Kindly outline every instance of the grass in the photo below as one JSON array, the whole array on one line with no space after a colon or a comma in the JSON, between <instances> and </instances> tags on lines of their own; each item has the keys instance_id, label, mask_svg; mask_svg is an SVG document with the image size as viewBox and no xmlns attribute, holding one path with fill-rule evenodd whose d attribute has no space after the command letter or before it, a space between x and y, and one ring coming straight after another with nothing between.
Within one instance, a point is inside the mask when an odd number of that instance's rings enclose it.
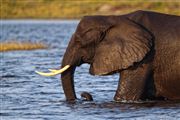
<instances>
[{"instance_id":1,"label":"grass","mask_svg":"<svg viewBox=\"0 0 180 120\"><path fill-rule=\"evenodd\" d=\"M148 10L166 13L177 15L180 15L180 2L177 0L124 0L1 0L1 10L0 8L1 15L1 19L74 19L78 19L86 15L110 15L108 14L116 15L128 13L137 10Z\"/></svg>"},{"instance_id":2,"label":"grass","mask_svg":"<svg viewBox=\"0 0 180 120\"><path fill-rule=\"evenodd\" d=\"M176 15L180 15L180 1L178 0L1 0L0 7L0 15L1 19L78 19L86 15L119 15L128 13L133 11L140 10L146 10L155 11L159 12L172 14ZM37 43L25 42L21 43L13 41L9 42L0 43L0 52L4 51L17 50L29 50L46 48L48 47L41 43Z\"/></svg>"},{"instance_id":3,"label":"grass","mask_svg":"<svg viewBox=\"0 0 180 120\"><path fill-rule=\"evenodd\" d=\"M0 45L0 52L10 51L19 50L28 50L41 49L45 49L48 47L46 45L42 43L38 43L26 42L20 42L14 41L11 41L7 42L1 42Z\"/></svg>"}]
</instances>

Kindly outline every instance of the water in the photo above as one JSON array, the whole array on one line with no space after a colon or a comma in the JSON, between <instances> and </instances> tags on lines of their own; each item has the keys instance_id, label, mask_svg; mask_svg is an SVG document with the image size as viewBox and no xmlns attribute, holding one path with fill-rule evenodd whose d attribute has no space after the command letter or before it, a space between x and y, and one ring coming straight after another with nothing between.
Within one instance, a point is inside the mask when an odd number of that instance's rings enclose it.
<instances>
[{"instance_id":1,"label":"water","mask_svg":"<svg viewBox=\"0 0 180 120\"><path fill-rule=\"evenodd\" d=\"M103 77L89 75L88 71L89 69L89 65L85 64L78 68L77 69L75 75L75 84L77 96L80 99L80 93L84 91L90 92L93 96L94 100L93 102L87 102L78 100L76 103L67 103L63 92L60 80L59 81L60 76L50 77L43 77L38 75L33 71L38 70L42 71L51 68L57 68L60 66L62 57L66 48L70 38L76 27L79 21L61 21L55 20L51 21L37 20L12 20L1 21L0 41L10 40L27 41L40 41L50 46L49 49L28 51L13 51L0 53L1 58L0 77L0 97L1 101L0 112L1 120L67 120L71 119L76 120L120 120L135 120L180 120L180 103L164 102L156 102L136 104L126 104L113 102L113 96L114 96L118 81L118 75L114 75Z\"/></svg>"}]
</instances>

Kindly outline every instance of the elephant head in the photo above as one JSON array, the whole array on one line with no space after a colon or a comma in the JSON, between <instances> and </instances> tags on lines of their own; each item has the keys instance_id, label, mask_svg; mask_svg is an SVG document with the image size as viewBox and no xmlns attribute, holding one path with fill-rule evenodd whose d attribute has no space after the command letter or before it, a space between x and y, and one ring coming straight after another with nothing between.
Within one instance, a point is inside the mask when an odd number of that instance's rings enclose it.
<instances>
[{"instance_id":1,"label":"elephant head","mask_svg":"<svg viewBox=\"0 0 180 120\"><path fill-rule=\"evenodd\" d=\"M92 17L84 17L80 22L75 32L72 36L63 58L62 63L62 70L51 70L51 73L45 73L37 72L40 74L49 76L50 75L55 75L61 73L62 84L66 98L68 101L77 99L75 93L73 76L76 66L80 66L81 64L86 63L90 64L90 73L94 75L105 75L110 74L115 72L119 72L130 67L134 65L134 63L139 62L143 59L150 50L152 45L152 37L150 33L139 25L129 19L124 17L120 17L112 19L111 17L97 16Z\"/></svg>"}]
</instances>

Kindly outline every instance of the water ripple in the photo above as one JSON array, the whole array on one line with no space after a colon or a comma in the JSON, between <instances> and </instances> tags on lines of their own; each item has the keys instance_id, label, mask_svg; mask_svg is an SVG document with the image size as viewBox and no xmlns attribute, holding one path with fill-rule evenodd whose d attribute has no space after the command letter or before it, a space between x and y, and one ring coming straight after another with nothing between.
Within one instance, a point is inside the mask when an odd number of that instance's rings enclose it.
<instances>
[{"instance_id":1,"label":"water ripple","mask_svg":"<svg viewBox=\"0 0 180 120\"><path fill-rule=\"evenodd\" d=\"M50 48L45 50L23 51L12 51L4 53L1 53L0 82L0 115L2 120L52 120L67 120L71 119L76 120L120 120L118 119L125 120L159 120L157 119L166 120L176 120L180 119L180 103L173 103L169 102L165 103L154 101L146 103L147 102L137 104L133 103L129 104L113 102L113 97L116 91L119 75L105 76L101 77L97 76L91 76L89 73L89 65L85 64L77 68L75 75L75 85L77 97L80 98L80 94L84 91L90 92L95 100L91 102L82 101L79 99L74 103L67 103L62 89L61 83L59 80L60 76L50 77L44 77L37 75L34 71L38 69L39 70L45 71L50 68L59 68L61 63L62 58L68 43L79 21L64 21L54 20L56 21L30 20L6 20L1 22L0 26L3 30L0 33L0 41L11 40L41 42L48 44Z\"/></svg>"}]
</instances>

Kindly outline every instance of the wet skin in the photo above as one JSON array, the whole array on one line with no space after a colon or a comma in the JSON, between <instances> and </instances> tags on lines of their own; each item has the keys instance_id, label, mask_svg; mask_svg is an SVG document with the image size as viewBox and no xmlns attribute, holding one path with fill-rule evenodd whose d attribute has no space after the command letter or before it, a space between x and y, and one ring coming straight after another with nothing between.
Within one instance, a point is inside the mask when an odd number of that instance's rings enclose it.
<instances>
[{"instance_id":1,"label":"wet skin","mask_svg":"<svg viewBox=\"0 0 180 120\"><path fill-rule=\"evenodd\" d=\"M77 98L75 93L74 84L74 72L77 66L79 66L84 63L90 64L90 74L95 75L110 75L114 73L120 73L120 78L114 98L115 101L135 101L151 99L152 100L158 99L165 100L180 100L180 55L180 17L178 16L145 11L137 11L129 14L118 16L87 16L82 19L77 27L77 28L70 41L63 58L62 63L62 67L68 65L72 66L69 69L62 73L61 78L64 91L67 101L72 101ZM90 94L81 95L86 98L84 99L91 100Z\"/></svg>"}]
</instances>

